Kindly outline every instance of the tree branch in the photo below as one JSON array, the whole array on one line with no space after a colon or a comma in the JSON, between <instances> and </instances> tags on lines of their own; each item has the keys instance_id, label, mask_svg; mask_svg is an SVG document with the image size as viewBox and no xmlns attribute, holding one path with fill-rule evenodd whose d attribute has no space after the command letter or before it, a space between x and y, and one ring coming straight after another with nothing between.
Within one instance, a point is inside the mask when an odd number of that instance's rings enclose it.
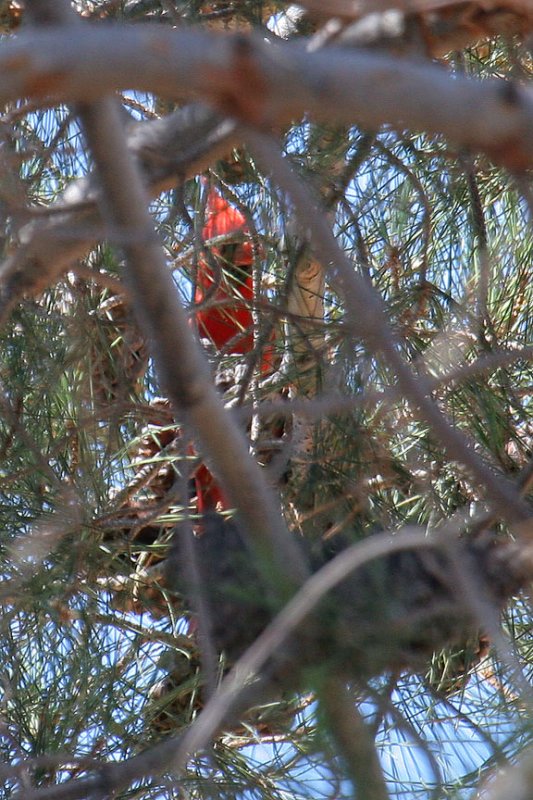
<instances>
[{"instance_id":1,"label":"tree branch","mask_svg":"<svg viewBox=\"0 0 533 800\"><path fill-rule=\"evenodd\" d=\"M201 97L223 112L250 124L269 127L284 124L307 113L321 120L354 123L371 128L384 124L442 134L458 145L483 152L515 172L533 166L533 97L530 90L499 80L476 81L432 65L337 47L327 47L308 53L305 41L266 43L260 36L220 35L188 30L166 30L150 25L137 26L89 25L25 33L2 45L0 56L0 104L26 96L48 103L56 101L90 101L117 89L133 88L175 98Z\"/></svg>"},{"instance_id":2,"label":"tree branch","mask_svg":"<svg viewBox=\"0 0 533 800\"><path fill-rule=\"evenodd\" d=\"M359 800L390 800L372 733L357 707L355 698L350 692L342 678L336 675L330 675L326 679L319 695L320 704L329 723L331 735L337 746L341 757L344 761L347 774L352 777Z\"/></svg>"}]
</instances>

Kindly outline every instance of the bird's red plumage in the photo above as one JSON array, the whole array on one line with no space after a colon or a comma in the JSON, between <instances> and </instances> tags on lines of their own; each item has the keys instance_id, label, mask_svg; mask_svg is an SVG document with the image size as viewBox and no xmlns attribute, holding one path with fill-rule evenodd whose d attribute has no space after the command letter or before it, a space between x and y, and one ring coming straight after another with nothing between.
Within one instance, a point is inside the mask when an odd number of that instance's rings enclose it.
<instances>
[{"instance_id":1,"label":"bird's red plumage","mask_svg":"<svg viewBox=\"0 0 533 800\"><path fill-rule=\"evenodd\" d=\"M247 353L253 348L253 340L251 303L253 299L253 281L252 274L253 254L251 242L245 238L250 233L243 214L231 205L215 190L211 189L207 198L206 221L203 231L204 241L226 235L227 242L211 248L211 253L219 268L215 270L206 258L199 261L195 302L200 304L208 295L209 299L207 307L196 312L196 319L200 336L207 338L218 348L230 353Z\"/></svg>"},{"instance_id":2,"label":"bird's red plumage","mask_svg":"<svg viewBox=\"0 0 533 800\"><path fill-rule=\"evenodd\" d=\"M254 345L252 307L254 297L252 267L253 263L253 250L250 238L250 232L244 216L238 209L230 205L214 188L208 194L206 208L206 222L202 232L204 241L224 236L228 238L222 243L211 247L211 255L216 264L204 257L199 261L194 301L199 305L208 297L207 307L196 310L196 319L199 335L210 340L218 349L230 354L244 354L250 352ZM205 464L200 464L194 475L198 514L214 508L222 509L228 508L228 502ZM273 334L271 342L264 349L261 362L261 372L266 373L272 370L274 357Z\"/></svg>"}]
</instances>

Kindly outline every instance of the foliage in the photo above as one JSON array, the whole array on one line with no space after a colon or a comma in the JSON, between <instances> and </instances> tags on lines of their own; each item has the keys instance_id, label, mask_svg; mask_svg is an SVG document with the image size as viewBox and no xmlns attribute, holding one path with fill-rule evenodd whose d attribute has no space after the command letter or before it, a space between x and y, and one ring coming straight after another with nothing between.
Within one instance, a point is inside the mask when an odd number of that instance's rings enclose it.
<instances>
[{"instance_id":1,"label":"foliage","mask_svg":"<svg viewBox=\"0 0 533 800\"><path fill-rule=\"evenodd\" d=\"M0 621L0 744L5 782L1 800L98 772L100 762L115 763L190 727L232 660L241 653L270 618L269 591L249 563L226 561L234 520L225 508L223 552L204 550L203 573L214 585L224 570L240 581L219 597L222 652L196 634L198 596L205 601L213 587L190 590L172 579L178 534L206 526L195 498L201 464L212 464L164 396L146 338L124 292L122 252L89 228L84 234L98 241L54 284L18 303L1 330L0 395L2 614ZM194 324L194 288L202 261L213 257L214 244L202 240L209 186L244 213L253 246L254 287L261 296L253 310L255 350L247 354L220 352L204 341L214 379L226 404L242 416L254 454L280 495L286 524L317 567L347 545L409 526L476 539L481 529L494 528L498 542L509 542L509 524L489 510L483 488L445 449L437 434L398 387L394 370L352 327L345 297L321 265L314 314L305 314L295 298L302 267L318 260L296 226L291 201L264 172L253 149L240 145L197 176L176 179L152 200L150 210L179 294ZM456 148L441 137L383 128L372 131L304 119L279 132L285 159L323 204L339 244L355 270L381 294L398 349L417 375L426 375L438 407L498 474L513 479L526 500L530 491L532 281L531 194L523 182L476 153ZM491 642L475 623L471 636L413 660L411 671L341 675L379 753L390 797L466 797L500 764L516 756L531 742L530 700L505 653L490 651ZM295 682L253 700L179 776L150 774L115 796L123 798L226 797L259 798L350 797L359 778L326 701L335 654L323 652ZM93 166L74 111L61 106L43 110L24 100L4 108L0 129L5 177L0 191L5 259L20 244L29 221L62 213L65 189L91 172ZM259 2L83 2L76 9L88 18L266 31L286 4ZM500 36L442 57L449 72L527 82L532 62L520 39ZM505 611L505 625L529 679L531 658L528 598L520 594ZM166 98L131 91L121 95L125 112L142 123L177 112ZM290 35L308 37L326 29L321 15L310 14ZM276 369L262 375L260 351L274 342ZM372 632L385 597L375 594L365 623ZM9 31L21 20L18 3L7 3ZM239 609L253 605L253 621ZM372 796L359 784L357 797Z\"/></svg>"}]
</instances>

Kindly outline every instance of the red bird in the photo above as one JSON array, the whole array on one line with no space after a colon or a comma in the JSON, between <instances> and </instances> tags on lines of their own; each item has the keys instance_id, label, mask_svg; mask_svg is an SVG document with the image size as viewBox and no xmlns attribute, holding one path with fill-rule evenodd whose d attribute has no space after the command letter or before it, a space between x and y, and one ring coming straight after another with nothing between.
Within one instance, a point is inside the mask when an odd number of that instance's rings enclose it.
<instances>
[{"instance_id":1,"label":"red bird","mask_svg":"<svg viewBox=\"0 0 533 800\"><path fill-rule=\"evenodd\" d=\"M196 312L196 322L200 336L209 339L219 350L224 349L228 353L245 354L253 348L253 321L251 309L253 298L253 279L252 275L253 253L250 241L244 237L250 234L244 215L237 209L233 207L215 190L211 189L207 197L206 222L202 232L204 241L223 236L228 238L222 245L212 247L211 253L216 262L217 270L203 257L199 263L194 301L199 304L209 297L208 306ZM221 490L205 465L201 463L194 476L197 501L197 510L200 515L209 509L229 507Z\"/></svg>"},{"instance_id":2,"label":"red bird","mask_svg":"<svg viewBox=\"0 0 533 800\"><path fill-rule=\"evenodd\" d=\"M196 322L200 336L209 339L218 349L230 354L244 354L250 352L254 345L252 307L254 299L252 267L253 263L253 250L250 238L250 232L244 216L239 210L231 206L216 190L211 189L207 197L206 222L202 232L204 240L226 237L223 244L211 247L212 258L216 260L216 266L203 257L199 263L194 301L199 305L208 297L207 306L196 311ZM206 466L200 463L194 477L197 500L197 510L200 515L207 510L228 508L228 504L220 488ZM264 373L272 370L274 357L273 334L270 343L263 350L260 370Z\"/></svg>"},{"instance_id":3,"label":"red bird","mask_svg":"<svg viewBox=\"0 0 533 800\"><path fill-rule=\"evenodd\" d=\"M253 299L253 279L252 274L253 254L251 242L245 238L250 233L245 218L239 210L233 207L215 190L211 188L207 200L207 217L203 232L204 241L223 236L228 238L223 244L211 248L212 257L216 260L218 269L214 270L207 260L200 259L194 302L201 303L208 295L209 307L196 311L196 320L200 336L207 338L220 350L224 348L227 353L248 353L253 347L253 321L251 307Z\"/></svg>"}]
</instances>

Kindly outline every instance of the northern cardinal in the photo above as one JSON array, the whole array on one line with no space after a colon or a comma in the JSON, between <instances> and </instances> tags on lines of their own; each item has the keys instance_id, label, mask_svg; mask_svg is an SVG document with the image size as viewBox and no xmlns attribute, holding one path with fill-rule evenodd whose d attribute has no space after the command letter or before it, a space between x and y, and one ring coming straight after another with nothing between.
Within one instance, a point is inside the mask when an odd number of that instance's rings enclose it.
<instances>
[{"instance_id":1,"label":"northern cardinal","mask_svg":"<svg viewBox=\"0 0 533 800\"><path fill-rule=\"evenodd\" d=\"M203 257L199 262L194 300L199 305L208 297L208 305L196 311L196 322L200 336L209 339L217 348L228 354L246 354L254 348L254 341L252 308L254 296L252 268L253 264L253 250L250 238L250 232L244 216L239 210L229 204L214 188L208 194L206 208L206 222L202 232L204 241L219 237L226 237L223 243L212 247L211 253L216 262L216 266ZM202 464L196 469L195 480L198 514L216 508L221 509L229 507L224 495L206 466ZM271 340L263 350L261 362L261 373L267 373L273 369L274 348L272 335Z\"/></svg>"},{"instance_id":2,"label":"northern cardinal","mask_svg":"<svg viewBox=\"0 0 533 800\"><path fill-rule=\"evenodd\" d=\"M196 311L196 322L200 336L208 339L220 350L225 349L226 353L245 354L253 348L253 319L251 309L253 298L253 279L252 275L253 253L250 240L245 238L249 231L244 215L239 210L231 206L216 190L211 189L207 197L206 222L202 232L204 240L225 236L227 240L222 244L211 249L212 257L216 260L217 270L203 257L199 263L194 301L200 305L208 295L211 304ZM213 508L228 508L221 490L205 464L200 464L194 476L197 500L197 509L200 515Z\"/></svg>"},{"instance_id":3,"label":"northern cardinal","mask_svg":"<svg viewBox=\"0 0 533 800\"><path fill-rule=\"evenodd\" d=\"M210 299L209 307L196 311L196 320L200 336L207 338L220 350L232 353L245 354L253 348L253 321L251 307L253 299L253 279L252 274L253 254L251 242L245 238L250 233L245 218L239 210L233 207L215 190L211 189L207 198L206 221L203 231L204 240L225 236L228 240L210 250L219 268L215 270L206 259L200 259L194 302L201 303L208 295Z\"/></svg>"}]
</instances>

